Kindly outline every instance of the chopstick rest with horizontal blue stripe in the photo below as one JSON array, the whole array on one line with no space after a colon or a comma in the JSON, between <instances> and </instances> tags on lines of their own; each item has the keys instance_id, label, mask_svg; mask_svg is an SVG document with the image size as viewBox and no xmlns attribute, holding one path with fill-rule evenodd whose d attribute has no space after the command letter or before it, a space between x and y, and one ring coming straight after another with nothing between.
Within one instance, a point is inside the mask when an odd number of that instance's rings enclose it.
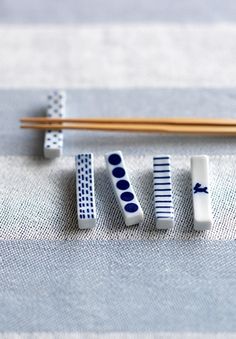
<instances>
[{"instance_id":1,"label":"chopstick rest with horizontal blue stripe","mask_svg":"<svg viewBox=\"0 0 236 339\"><path fill-rule=\"evenodd\" d=\"M84 229L88 229L92 228L96 226L96 208L95 203L94 180L94 175L93 154L91 153L84 154L80 154L75 157L76 171L76 183L77 205L77 209L79 228Z\"/></svg>"},{"instance_id":2,"label":"chopstick rest with horizontal blue stripe","mask_svg":"<svg viewBox=\"0 0 236 339\"><path fill-rule=\"evenodd\" d=\"M171 169L170 164L170 155L161 155L153 158L153 174L154 194L154 198L156 221L156 225L157 229L171 229L174 225L174 215L172 197Z\"/></svg>"},{"instance_id":3,"label":"chopstick rest with horizontal blue stripe","mask_svg":"<svg viewBox=\"0 0 236 339\"><path fill-rule=\"evenodd\" d=\"M105 155L106 165L112 185L114 192L122 213L125 221L126 226L129 226L137 224L143 221L143 212L135 194L133 189L126 169L121 151L116 151L114 152L108 153Z\"/></svg>"},{"instance_id":4,"label":"chopstick rest with horizontal blue stripe","mask_svg":"<svg viewBox=\"0 0 236 339\"><path fill-rule=\"evenodd\" d=\"M211 204L209 184L209 158L205 154L200 156L193 156L191 159L192 188L193 201L194 219L194 229L200 231L204 230L208 230L211 228L213 221L211 208Z\"/></svg>"},{"instance_id":5,"label":"chopstick rest with horizontal blue stripe","mask_svg":"<svg viewBox=\"0 0 236 339\"><path fill-rule=\"evenodd\" d=\"M45 132L44 150L44 154L45 158L52 159L56 158L61 156L63 152L63 134L62 130L50 130L50 129ZM65 116L66 102L66 95L64 91L52 91L48 96L48 98L47 117L52 118L61 118Z\"/></svg>"}]
</instances>

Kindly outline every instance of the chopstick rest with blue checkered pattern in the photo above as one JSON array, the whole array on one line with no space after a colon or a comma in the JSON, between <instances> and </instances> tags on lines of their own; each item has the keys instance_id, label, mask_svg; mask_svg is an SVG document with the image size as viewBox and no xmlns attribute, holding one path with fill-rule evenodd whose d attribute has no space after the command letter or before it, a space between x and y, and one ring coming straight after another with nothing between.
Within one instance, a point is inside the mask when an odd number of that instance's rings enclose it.
<instances>
[{"instance_id":1,"label":"chopstick rest with blue checkered pattern","mask_svg":"<svg viewBox=\"0 0 236 339\"><path fill-rule=\"evenodd\" d=\"M87 153L85 154L80 154L75 156L76 172L76 183L77 205L78 223L80 229L88 229L92 228L96 226L96 210L95 201L94 178L94 174L93 153Z\"/></svg>"}]
</instances>

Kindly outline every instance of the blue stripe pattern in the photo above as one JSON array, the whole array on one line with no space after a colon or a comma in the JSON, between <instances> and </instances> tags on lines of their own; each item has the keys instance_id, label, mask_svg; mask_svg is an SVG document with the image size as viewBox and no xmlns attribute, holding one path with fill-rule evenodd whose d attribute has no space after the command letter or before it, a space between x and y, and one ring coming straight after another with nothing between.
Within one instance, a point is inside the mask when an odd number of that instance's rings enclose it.
<instances>
[{"instance_id":1,"label":"blue stripe pattern","mask_svg":"<svg viewBox=\"0 0 236 339\"><path fill-rule=\"evenodd\" d=\"M168 176L160 174L156 175L155 173L170 173L170 156L158 156L153 158L153 163L154 193L154 197L155 209L156 219L173 219L173 211L172 194L171 175L169 174Z\"/></svg>"}]
</instances>

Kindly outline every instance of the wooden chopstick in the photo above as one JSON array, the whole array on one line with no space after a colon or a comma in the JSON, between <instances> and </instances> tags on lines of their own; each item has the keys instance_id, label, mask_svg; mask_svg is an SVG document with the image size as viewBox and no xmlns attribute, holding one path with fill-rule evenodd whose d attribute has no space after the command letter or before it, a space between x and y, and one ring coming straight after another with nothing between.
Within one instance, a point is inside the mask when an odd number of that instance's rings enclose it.
<instances>
[{"instance_id":1,"label":"wooden chopstick","mask_svg":"<svg viewBox=\"0 0 236 339\"><path fill-rule=\"evenodd\" d=\"M236 126L218 126L188 125L178 125L164 124L160 125L150 124L142 124L134 125L136 124L101 123L97 124L91 123L82 123L80 124L76 123L72 124L48 124L22 125L21 128L29 129L48 130L60 130L64 129L69 130L94 130L98 131L129 132L163 133L191 134L213 135L230 136L236 136Z\"/></svg>"},{"instance_id":2,"label":"wooden chopstick","mask_svg":"<svg viewBox=\"0 0 236 339\"><path fill-rule=\"evenodd\" d=\"M236 119L230 119L198 118L58 118L36 117L26 117L19 120L23 123L38 123L42 124L57 123L83 123L87 124L91 123L96 124L139 124L144 125L151 124L151 125L155 124L162 125L160 124L169 125L192 125L215 126L236 126Z\"/></svg>"}]
</instances>

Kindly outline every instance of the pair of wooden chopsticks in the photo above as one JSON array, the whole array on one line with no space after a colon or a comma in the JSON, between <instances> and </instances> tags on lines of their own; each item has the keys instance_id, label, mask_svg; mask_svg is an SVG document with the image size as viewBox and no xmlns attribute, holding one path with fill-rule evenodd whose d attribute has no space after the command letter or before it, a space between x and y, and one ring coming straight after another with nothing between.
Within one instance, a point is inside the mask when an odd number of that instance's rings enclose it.
<instances>
[{"instance_id":1,"label":"pair of wooden chopsticks","mask_svg":"<svg viewBox=\"0 0 236 339\"><path fill-rule=\"evenodd\" d=\"M21 128L29 129L48 130L61 130L65 129L70 130L85 130L106 131L129 132L161 133L188 134L220 135L221 136L236 136L236 119L215 119L193 118L58 118L36 117L32 117L28 118L23 118L19 120L22 122Z\"/></svg>"}]
</instances>

